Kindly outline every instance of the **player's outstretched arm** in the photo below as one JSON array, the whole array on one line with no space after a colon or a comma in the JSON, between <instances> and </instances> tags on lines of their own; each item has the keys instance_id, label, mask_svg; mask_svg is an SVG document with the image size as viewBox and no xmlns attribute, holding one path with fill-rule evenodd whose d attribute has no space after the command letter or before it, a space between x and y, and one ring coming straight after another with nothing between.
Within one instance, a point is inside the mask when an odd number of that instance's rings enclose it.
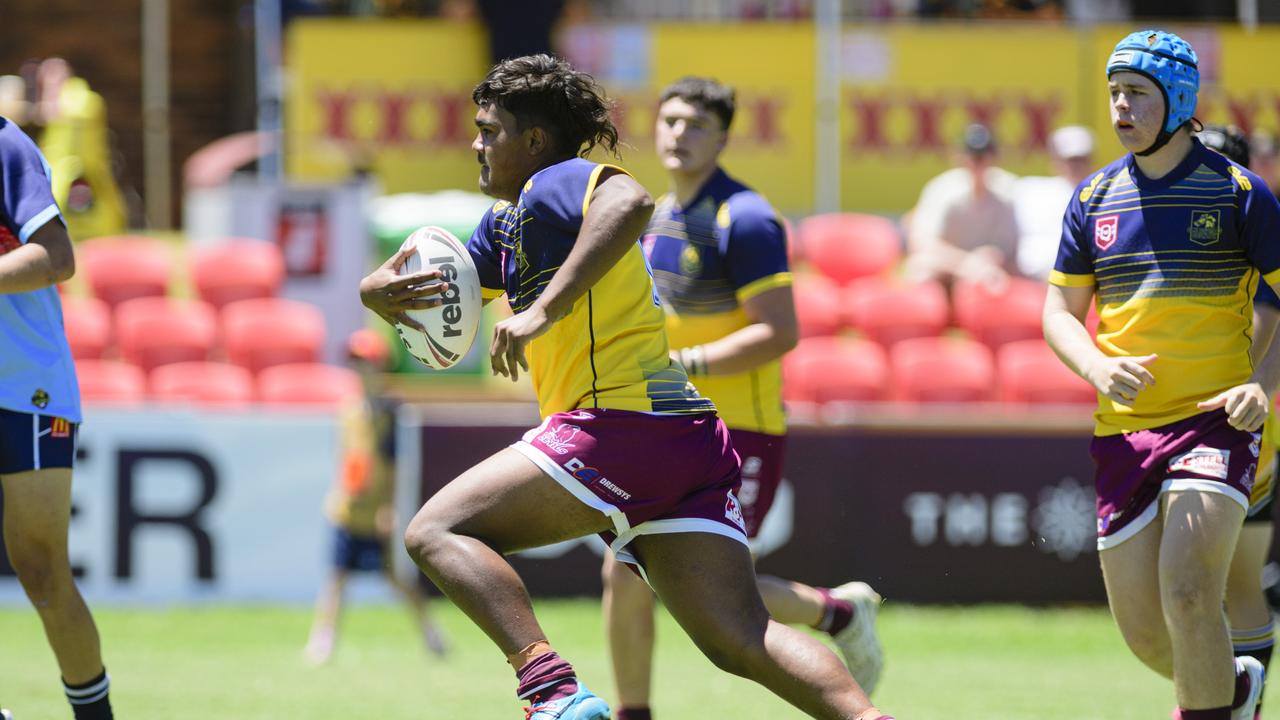
<instances>
[{"instance_id":1,"label":"player's outstretched arm","mask_svg":"<svg viewBox=\"0 0 1280 720\"><path fill-rule=\"evenodd\" d=\"M51 219L32 234L26 243L7 253L0 254L0 294L27 292L44 288L67 280L73 276L75 269L73 245L62 222Z\"/></svg>"},{"instance_id":2,"label":"player's outstretched arm","mask_svg":"<svg viewBox=\"0 0 1280 720\"><path fill-rule=\"evenodd\" d=\"M528 309L496 325L490 350L493 372L517 380L520 368L529 370L523 349L528 342L541 335L571 310L575 302L600 280L635 244L646 226L654 208L653 198L630 176L606 169L611 175L601 180L594 191L575 244L540 296Z\"/></svg>"},{"instance_id":3,"label":"player's outstretched arm","mask_svg":"<svg viewBox=\"0 0 1280 720\"><path fill-rule=\"evenodd\" d=\"M400 275L399 271L409 256L417 252L416 247L401 249L379 267L361 281L359 290L362 303L392 325L401 324L426 333L425 328L408 314L407 310L425 310L440 304L439 294L447 290L448 284L444 282L433 282L442 278L439 270L426 271L408 275Z\"/></svg>"},{"instance_id":4,"label":"player's outstretched arm","mask_svg":"<svg viewBox=\"0 0 1280 720\"><path fill-rule=\"evenodd\" d=\"M1049 284L1043 316L1043 327L1046 341L1067 367L1094 386L1098 392L1117 403L1128 406L1132 404L1141 390L1155 383L1155 379L1147 366L1158 358L1155 354L1139 357L1109 357L1098 349L1084 325L1094 291L1093 287L1065 287Z\"/></svg>"}]
</instances>

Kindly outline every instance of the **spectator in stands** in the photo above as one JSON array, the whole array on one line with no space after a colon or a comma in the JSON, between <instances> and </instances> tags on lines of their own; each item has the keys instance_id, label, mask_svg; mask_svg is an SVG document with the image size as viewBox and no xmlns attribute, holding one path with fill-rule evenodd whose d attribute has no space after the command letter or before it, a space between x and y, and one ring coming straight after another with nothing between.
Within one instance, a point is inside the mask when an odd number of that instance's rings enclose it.
<instances>
[{"instance_id":1,"label":"spectator in stands","mask_svg":"<svg viewBox=\"0 0 1280 720\"><path fill-rule=\"evenodd\" d=\"M1250 137L1251 169L1263 179L1274 193L1280 190L1280 146L1274 133L1264 130L1257 130Z\"/></svg>"},{"instance_id":2,"label":"spectator in stands","mask_svg":"<svg viewBox=\"0 0 1280 720\"><path fill-rule=\"evenodd\" d=\"M348 362L361 376L365 386L366 401L344 411L342 432L343 464L337 485L330 491L326 511L334 530L332 574L317 600L314 623L305 652L307 662L321 665L331 657L335 644L346 584L351 572L379 572L406 602L419 628L424 645L433 655L442 656L445 652L444 637L428 615L426 601L416 584L403 582L396 577L389 563L388 543L395 525L392 505L394 470L396 402L382 393L380 377L390 359L387 341L375 331L363 329L352 334L348 341Z\"/></svg>"},{"instance_id":3,"label":"spectator in stands","mask_svg":"<svg viewBox=\"0 0 1280 720\"><path fill-rule=\"evenodd\" d=\"M996 290L1004 286L1010 274L1016 273L1018 231L1012 199L1013 175L995 165L997 147L992 131L982 124L971 124L964 130L957 166L930 180L924 187L909 221L906 271L912 279L949 281L956 279L981 282Z\"/></svg>"},{"instance_id":4,"label":"spectator in stands","mask_svg":"<svg viewBox=\"0 0 1280 720\"><path fill-rule=\"evenodd\" d=\"M1083 126L1067 126L1056 129L1050 137L1049 148L1054 172L1054 176L1035 176L1019 178L1015 183L1013 194L1019 233L1017 264L1019 272L1028 277L1046 280L1053 268L1061 235L1062 217L1074 189L1092 171L1094 140L1092 132Z\"/></svg>"}]
</instances>

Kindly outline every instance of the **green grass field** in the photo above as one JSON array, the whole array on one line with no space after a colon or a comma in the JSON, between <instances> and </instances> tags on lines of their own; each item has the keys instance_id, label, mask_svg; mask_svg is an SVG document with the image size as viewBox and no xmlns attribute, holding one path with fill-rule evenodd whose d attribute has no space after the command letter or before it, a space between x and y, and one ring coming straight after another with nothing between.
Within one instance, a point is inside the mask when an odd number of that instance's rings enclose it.
<instances>
[{"instance_id":1,"label":"green grass field","mask_svg":"<svg viewBox=\"0 0 1280 720\"><path fill-rule=\"evenodd\" d=\"M300 652L308 630L309 610L298 608L220 608L172 610L104 609L97 611L113 682L113 701L120 720L226 717L239 720L376 718L380 720L502 720L522 717L510 671L485 638L451 607L439 602L436 614L450 635L453 651L445 662L427 657L406 614L398 607L367 606L350 609L333 662L321 668L305 667ZM1172 706L1172 687L1143 668L1126 653L1105 609L1035 610L1017 607L933 608L888 605L880 616L888 663L876 704L903 720L1165 720ZM669 618L661 615L655 675L657 716L663 720L800 718L800 714L751 683L719 673L693 647ZM57 686L57 672L33 611L21 608L0 609L0 703L15 710L18 720L63 719L71 716ZM606 697L612 691L597 601L538 602L542 623L560 652L572 660L587 684ZM1265 718L1280 718L1280 708L1268 707Z\"/></svg>"}]
</instances>

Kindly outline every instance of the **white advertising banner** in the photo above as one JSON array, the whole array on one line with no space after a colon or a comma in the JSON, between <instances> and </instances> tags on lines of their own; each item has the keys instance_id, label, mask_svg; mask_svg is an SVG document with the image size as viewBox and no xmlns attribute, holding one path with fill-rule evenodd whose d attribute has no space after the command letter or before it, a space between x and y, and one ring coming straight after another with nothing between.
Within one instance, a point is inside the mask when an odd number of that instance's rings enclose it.
<instances>
[{"instance_id":1,"label":"white advertising banner","mask_svg":"<svg viewBox=\"0 0 1280 720\"><path fill-rule=\"evenodd\" d=\"M70 531L70 554L78 584L91 603L308 602L314 597L327 568L331 542L322 510L324 497L339 469L336 419L327 414L264 410L220 412L157 409L113 410L89 407L81 430L80 454L73 482L73 515ZM26 602L22 589L6 563L0 560L0 605Z\"/></svg>"}]
</instances>

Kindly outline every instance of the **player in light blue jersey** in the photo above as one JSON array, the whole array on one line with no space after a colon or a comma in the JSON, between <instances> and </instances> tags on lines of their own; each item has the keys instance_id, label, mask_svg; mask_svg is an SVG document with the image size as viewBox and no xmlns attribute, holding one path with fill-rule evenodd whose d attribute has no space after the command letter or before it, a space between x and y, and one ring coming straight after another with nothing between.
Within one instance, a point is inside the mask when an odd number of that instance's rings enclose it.
<instances>
[{"instance_id":1,"label":"player in light blue jersey","mask_svg":"<svg viewBox=\"0 0 1280 720\"><path fill-rule=\"evenodd\" d=\"M77 720L110 720L109 680L102 662L98 633L92 617L73 580L67 548L75 438L81 418L78 387L73 362L64 332L60 301L54 285L67 279L75 272L72 245L52 192L49 167L33 142L14 123L0 117L0 285L0 479L4 494L3 530L9 560L40 617L62 673L63 687Z\"/></svg>"}]
</instances>

